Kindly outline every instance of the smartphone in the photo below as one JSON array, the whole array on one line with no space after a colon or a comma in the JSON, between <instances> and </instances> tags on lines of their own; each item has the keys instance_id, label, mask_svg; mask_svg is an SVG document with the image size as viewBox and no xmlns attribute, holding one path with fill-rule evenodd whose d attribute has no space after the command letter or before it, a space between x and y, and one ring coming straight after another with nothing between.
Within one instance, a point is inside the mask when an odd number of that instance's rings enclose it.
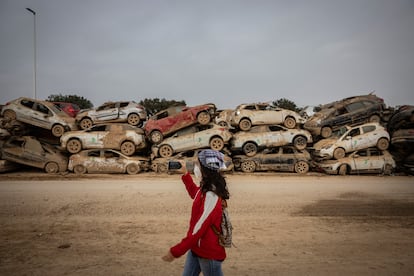
<instances>
[{"instance_id":1,"label":"smartphone","mask_svg":"<svg viewBox=\"0 0 414 276\"><path fill-rule=\"evenodd\" d=\"M174 161L168 161L168 170L177 170L182 168L182 166L180 162Z\"/></svg>"}]
</instances>

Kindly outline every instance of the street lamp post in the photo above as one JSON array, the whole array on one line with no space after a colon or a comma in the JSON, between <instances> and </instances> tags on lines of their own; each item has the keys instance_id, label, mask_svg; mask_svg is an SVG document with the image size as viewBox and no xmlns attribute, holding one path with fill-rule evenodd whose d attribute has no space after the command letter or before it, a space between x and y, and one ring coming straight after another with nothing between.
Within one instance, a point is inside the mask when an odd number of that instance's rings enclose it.
<instances>
[{"instance_id":1,"label":"street lamp post","mask_svg":"<svg viewBox=\"0 0 414 276\"><path fill-rule=\"evenodd\" d=\"M33 36L33 40L34 58L34 65L33 69L34 83L34 88L33 86L34 92L34 99L36 99L37 81L36 70L37 72L37 60L36 39L36 12L33 10L29 8L26 8L26 10L33 14L33 18L34 22L33 26L34 26Z\"/></svg>"}]
</instances>

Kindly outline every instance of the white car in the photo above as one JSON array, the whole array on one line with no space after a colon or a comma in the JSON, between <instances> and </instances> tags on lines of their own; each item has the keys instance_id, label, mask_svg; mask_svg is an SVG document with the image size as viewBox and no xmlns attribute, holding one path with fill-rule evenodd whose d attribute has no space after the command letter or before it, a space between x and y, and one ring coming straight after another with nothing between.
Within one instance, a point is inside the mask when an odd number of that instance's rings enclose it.
<instances>
[{"instance_id":1,"label":"white car","mask_svg":"<svg viewBox=\"0 0 414 276\"><path fill-rule=\"evenodd\" d=\"M110 122L127 123L134 126L141 127L143 123L147 118L147 114L145 108L137 103L133 101L124 101L120 102L108 102L96 108L97 109L81 110L76 116L76 120L79 125L81 129L86 129L91 128L93 124Z\"/></svg>"},{"instance_id":2,"label":"white car","mask_svg":"<svg viewBox=\"0 0 414 276\"><path fill-rule=\"evenodd\" d=\"M61 148L66 150L71 154L77 153L84 149L96 149L109 148L119 150L124 154L129 156L134 154L138 150L143 149L147 146L144 132L142 129L126 124L111 123L109 124L104 124L96 125L89 129L80 131L73 131L63 134L60 139Z\"/></svg>"},{"instance_id":3,"label":"white car","mask_svg":"<svg viewBox=\"0 0 414 276\"><path fill-rule=\"evenodd\" d=\"M232 114L231 119L231 125L238 128L243 131L249 130L252 126L259 125L267 125L282 124L286 127L291 129L295 128L297 124L304 124L306 120L296 112L291 110L273 107L267 103L261 103L259 104L242 104L236 107Z\"/></svg>"},{"instance_id":4,"label":"white car","mask_svg":"<svg viewBox=\"0 0 414 276\"><path fill-rule=\"evenodd\" d=\"M314 144L314 150L313 155L323 159L332 159L330 158L339 159L345 157L345 154L354 151L371 147L376 147L380 150L384 150L388 149L390 138L389 134L386 129L377 123L367 123L358 126L352 127L345 126L334 132L331 138L323 139Z\"/></svg>"},{"instance_id":5,"label":"white car","mask_svg":"<svg viewBox=\"0 0 414 276\"><path fill-rule=\"evenodd\" d=\"M207 125L198 125L186 128L177 132L171 137L165 139L159 144L153 146L152 151L153 157L171 157L174 153L203 148L211 148L218 151L222 150L232 137L232 135L228 128L213 124L209 124Z\"/></svg>"},{"instance_id":6,"label":"white car","mask_svg":"<svg viewBox=\"0 0 414 276\"><path fill-rule=\"evenodd\" d=\"M65 132L78 129L75 122L75 119L71 117L61 110L56 107L53 103L29 98L22 97L7 103L2 109L1 114L6 120L17 120L24 123L46 129L50 130L55 137L60 137Z\"/></svg>"},{"instance_id":7,"label":"white car","mask_svg":"<svg viewBox=\"0 0 414 276\"><path fill-rule=\"evenodd\" d=\"M289 129L279 125L262 125L260 126L254 126L248 131L236 132L230 142L230 147L231 151L241 151L248 156L253 156L261 149L269 147L277 147L292 144L299 150L304 150L308 144L312 142L312 136L308 131L301 129Z\"/></svg>"},{"instance_id":8,"label":"white car","mask_svg":"<svg viewBox=\"0 0 414 276\"><path fill-rule=\"evenodd\" d=\"M347 174L372 173L382 173L386 175L390 175L396 167L396 164L391 154L387 151L381 151L376 148L370 148L361 150L352 153L348 156L337 160L326 160L319 162L316 166L325 173L332 174L346 175Z\"/></svg>"}]
</instances>

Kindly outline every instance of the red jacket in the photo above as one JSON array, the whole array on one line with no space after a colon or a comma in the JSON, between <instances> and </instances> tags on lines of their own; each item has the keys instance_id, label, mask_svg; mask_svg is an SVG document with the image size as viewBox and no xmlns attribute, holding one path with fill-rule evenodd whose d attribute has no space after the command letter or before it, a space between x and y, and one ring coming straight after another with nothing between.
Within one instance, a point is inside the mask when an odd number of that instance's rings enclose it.
<instances>
[{"instance_id":1,"label":"red jacket","mask_svg":"<svg viewBox=\"0 0 414 276\"><path fill-rule=\"evenodd\" d=\"M226 257L225 249L218 243L218 237L214 232L211 226L213 223L217 229L221 229L220 227L222 216L222 210L221 199L215 193L211 192L203 193L198 185L196 185L189 173L182 176L182 179L189 194L193 201L190 223L187 235L181 242L171 248L170 250L173 256L177 258L183 255L190 249L198 256L203 258L217 260L224 260Z\"/></svg>"}]
</instances>

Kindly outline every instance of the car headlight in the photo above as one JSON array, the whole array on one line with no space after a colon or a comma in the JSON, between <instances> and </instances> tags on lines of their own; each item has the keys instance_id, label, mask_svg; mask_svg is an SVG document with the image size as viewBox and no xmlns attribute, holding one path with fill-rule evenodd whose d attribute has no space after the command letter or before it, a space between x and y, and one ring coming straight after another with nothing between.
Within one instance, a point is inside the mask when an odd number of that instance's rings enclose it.
<instances>
[{"instance_id":1,"label":"car headlight","mask_svg":"<svg viewBox=\"0 0 414 276\"><path fill-rule=\"evenodd\" d=\"M235 113L237 116L240 115L240 111L236 111Z\"/></svg>"}]
</instances>

